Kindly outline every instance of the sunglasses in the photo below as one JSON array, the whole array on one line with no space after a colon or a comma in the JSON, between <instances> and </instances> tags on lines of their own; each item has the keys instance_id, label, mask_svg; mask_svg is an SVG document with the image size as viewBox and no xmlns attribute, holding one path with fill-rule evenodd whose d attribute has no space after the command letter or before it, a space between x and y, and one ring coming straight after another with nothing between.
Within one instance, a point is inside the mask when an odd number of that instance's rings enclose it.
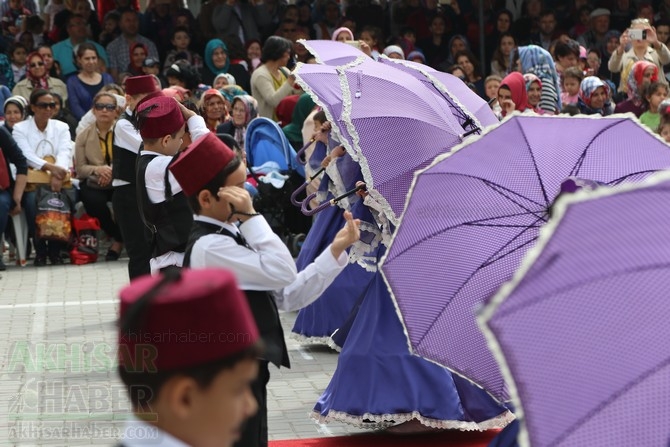
<instances>
[{"instance_id":1,"label":"sunglasses","mask_svg":"<svg viewBox=\"0 0 670 447\"><path fill-rule=\"evenodd\" d=\"M30 64L30 68L35 68L40 67L45 65L44 62L35 62Z\"/></svg>"},{"instance_id":2,"label":"sunglasses","mask_svg":"<svg viewBox=\"0 0 670 447\"><path fill-rule=\"evenodd\" d=\"M54 109L56 108L56 104L55 102L47 103L41 102L34 105L37 105L35 106L41 109Z\"/></svg>"},{"instance_id":3,"label":"sunglasses","mask_svg":"<svg viewBox=\"0 0 670 447\"><path fill-rule=\"evenodd\" d=\"M116 110L117 106L113 104L95 103L94 106L95 110L100 111L106 110L108 111L112 111Z\"/></svg>"}]
</instances>

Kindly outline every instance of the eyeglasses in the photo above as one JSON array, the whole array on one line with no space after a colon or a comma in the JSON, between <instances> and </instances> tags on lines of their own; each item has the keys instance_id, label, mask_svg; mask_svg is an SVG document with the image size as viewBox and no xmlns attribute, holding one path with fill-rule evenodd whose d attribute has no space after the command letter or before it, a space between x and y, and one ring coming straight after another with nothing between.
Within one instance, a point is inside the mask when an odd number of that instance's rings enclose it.
<instances>
[{"instance_id":1,"label":"eyeglasses","mask_svg":"<svg viewBox=\"0 0 670 447\"><path fill-rule=\"evenodd\" d=\"M41 62L35 62L30 64L30 68L35 68L40 67L45 65L44 62L39 61Z\"/></svg>"},{"instance_id":2,"label":"eyeglasses","mask_svg":"<svg viewBox=\"0 0 670 447\"><path fill-rule=\"evenodd\" d=\"M116 110L117 106L113 104L97 103L95 103L94 106L95 110L100 111L106 110L108 111L112 111Z\"/></svg>"},{"instance_id":3,"label":"eyeglasses","mask_svg":"<svg viewBox=\"0 0 670 447\"><path fill-rule=\"evenodd\" d=\"M47 103L41 102L34 105L37 105L35 106L41 109L54 109L56 108L56 104L55 102Z\"/></svg>"}]
</instances>

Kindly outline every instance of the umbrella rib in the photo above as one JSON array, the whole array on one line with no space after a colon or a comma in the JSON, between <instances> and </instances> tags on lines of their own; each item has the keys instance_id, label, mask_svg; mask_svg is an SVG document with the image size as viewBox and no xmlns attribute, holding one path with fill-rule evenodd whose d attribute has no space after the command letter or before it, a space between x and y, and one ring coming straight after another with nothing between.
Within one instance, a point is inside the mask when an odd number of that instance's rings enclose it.
<instances>
[{"instance_id":1,"label":"umbrella rib","mask_svg":"<svg viewBox=\"0 0 670 447\"><path fill-rule=\"evenodd\" d=\"M608 182L608 185L613 186L615 186L623 182L628 178L636 175L643 174L651 174L659 171L657 170L643 170L645 171L640 171L632 173L630 173L626 175Z\"/></svg>"},{"instance_id":2,"label":"umbrella rib","mask_svg":"<svg viewBox=\"0 0 670 447\"><path fill-rule=\"evenodd\" d=\"M595 134L591 140L585 145L585 149L577 160L575 165L571 171L571 176L578 176L587 154L587 152L595 139L599 137L599 136L613 127L619 124L626 122L626 120L620 120L622 121L617 121L603 128Z\"/></svg>"},{"instance_id":3,"label":"umbrella rib","mask_svg":"<svg viewBox=\"0 0 670 447\"><path fill-rule=\"evenodd\" d=\"M535 202L529 199L524 196L494 183L482 179L483 182L489 187L496 192L521 208L525 210L530 214L532 214L539 218L543 218L537 214L541 212L539 211L535 212L529 209L508 195L502 192L508 192L523 198L541 207L544 207L544 205ZM498 190L498 188L502 189L503 191Z\"/></svg>"},{"instance_id":4,"label":"umbrella rib","mask_svg":"<svg viewBox=\"0 0 670 447\"><path fill-rule=\"evenodd\" d=\"M515 252L529 244L533 243L537 240L537 236L534 238L516 247L509 251L502 253L505 248L521 236L527 230L533 228L540 228L533 225L526 227L525 230L520 233L511 240L497 251L496 253L492 254L490 258L481 265L478 270L486 267Z\"/></svg>"},{"instance_id":5,"label":"umbrella rib","mask_svg":"<svg viewBox=\"0 0 670 447\"><path fill-rule=\"evenodd\" d=\"M498 256L502 251L525 233L525 232L532 227L527 227L513 238L501 247L479 266L472 273L458 288L451 297L455 297L475 275L479 271L492 263L494 259L497 260L514 252L535 241L537 237L515 248L502 256ZM447 301L436 315L441 315L449 304ZM417 341L416 346L420 346L427 334L425 334Z\"/></svg>"},{"instance_id":6,"label":"umbrella rib","mask_svg":"<svg viewBox=\"0 0 670 447\"><path fill-rule=\"evenodd\" d=\"M519 121L517 121L517 125L522 135L527 146L528 151L535 170L536 175L540 185L545 202L544 206L549 208L550 203L544 184L540 175L539 169L538 165L536 161L532 150L526 134Z\"/></svg>"},{"instance_id":7,"label":"umbrella rib","mask_svg":"<svg viewBox=\"0 0 670 447\"><path fill-rule=\"evenodd\" d=\"M628 382L608 398L603 401L596 407L574 424L563 432L564 433L548 445L558 446L573 433L608 406L624 395L629 391L642 383L651 376L670 365L670 357L664 359Z\"/></svg>"},{"instance_id":8,"label":"umbrella rib","mask_svg":"<svg viewBox=\"0 0 670 447\"><path fill-rule=\"evenodd\" d=\"M494 224L474 223L466 223L462 225L471 226L483 227L504 228L540 228L543 224L538 225L536 224L526 225L516 224L518 225L510 224Z\"/></svg>"}]
</instances>

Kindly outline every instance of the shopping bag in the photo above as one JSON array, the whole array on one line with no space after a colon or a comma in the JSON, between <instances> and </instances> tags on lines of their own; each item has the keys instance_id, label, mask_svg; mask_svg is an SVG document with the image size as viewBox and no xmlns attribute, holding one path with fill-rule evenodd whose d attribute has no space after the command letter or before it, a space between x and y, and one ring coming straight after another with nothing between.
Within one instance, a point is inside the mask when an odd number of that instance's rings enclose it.
<instances>
[{"instance_id":1,"label":"shopping bag","mask_svg":"<svg viewBox=\"0 0 670 447\"><path fill-rule=\"evenodd\" d=\"M96 262L98 257L98 232L101 228L100 224L97 218L92 217L84 213L81 217L73 219L73 226L75 234L74 246L70 252L71 264L81 265Z\"/></svg>"},{"instance_id":2,"label":"shopping bag","mask_svg":"<svg viewBox=\"0 0 670 447\"><path fill-rule=\"evenodd\" d=\"M37 197L36 230L37 238L42 239L59 241L67 243L71 242L72 232L72 226L71 222L72 210L72 205L70 199L65 192L55 192L45 187L38 188Z\"/></svg>"}]
</instances>

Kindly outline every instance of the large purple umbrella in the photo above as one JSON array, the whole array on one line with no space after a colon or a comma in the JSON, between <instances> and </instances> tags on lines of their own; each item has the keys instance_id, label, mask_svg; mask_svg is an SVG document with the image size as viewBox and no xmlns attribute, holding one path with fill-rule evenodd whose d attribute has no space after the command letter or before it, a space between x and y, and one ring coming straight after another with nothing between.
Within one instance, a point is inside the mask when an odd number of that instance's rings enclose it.
<instances>
[{"instance_id":1,"label":"large purple umbrella","mask_svg":"<svg viewBox=\"0 0 670 447\"><path fill-rule=\"evenodd\" d=\"M487 103L467 86L462 80L448 73L443 73L428 66L410 61L390 58L383 56L378 60L384 64L400 69L422 81L431 91L446 102L466 130L477 128L483 130L486 126L497 125L499 121Z\"/></svg>"},{"instance_id":2,"label":"large purple umbrella","mask_svg":"<svg viewBox=\"0 0 670 447\"><path fill-rule=\"evenodd\" d=\"M670 173L664 172L644 183L579 193L557 203L553 219L543 229L534 248L528 252L512 281L505 285L481 313L480 321L505 372L521 423L519 441L523 446L667 446L670 439L670 307L668 300L670 285L670 227Z\"/></svg>"},{"instance_id":3,"label":"large purple umbrella","mask_svg":"<svg viewBox=\"0 0 670 447\"><path fill-rule=\"evenodd\" d=\"M382 269L401 314L413 352L439 363L480 385L501 401L508 399L509 395L499 369L476 323L474 311L496 292L500 285L511 278L525 252L534 245L540 228L548 219L548 214L564 180L572 175L610 185L643 177L654 171L670 167L670 146L628 117L617 116L604 118L515 115L495 127L489 128L481 137L474 137L452 153L438 158L431 166L417 175L402 219L383 262Z\"/></svg>"},{"instance_id":4,"label":"large purple umbrella","mask_svg":"<svg viewBox=\"0 0 670 447\"><path fill-rule=\"evenodd\" d=\"M351 45L342 42L329 40L299 40L305 47L315 58L319 64L324 64L334 66L341 66L352 62L360 57L368 57L365 53Z\"/></svg>"},{"instance_id":5,"label":"large purple umbrella","mask_svg":"<svg viewBox=\"0 0 670 447\"><path fill-rule=\"evenodd\" d=\"M368 57L344 68L338 68L342 75L344 93L342 119L346 124L370 194L378 201L391 221L395 223L401 214L415 171L429 165L437 155L445 153L462 140L464 131L456 118L418 79L404 72L376 62Z\"/></svg>"}]
</instances>

